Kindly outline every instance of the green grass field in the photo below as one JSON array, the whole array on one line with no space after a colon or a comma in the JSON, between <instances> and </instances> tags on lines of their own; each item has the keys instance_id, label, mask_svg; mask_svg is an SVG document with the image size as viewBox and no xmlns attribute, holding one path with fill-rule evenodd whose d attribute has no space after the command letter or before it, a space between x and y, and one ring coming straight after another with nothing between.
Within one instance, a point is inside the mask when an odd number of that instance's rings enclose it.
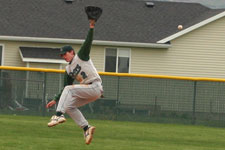
<instances>
[{"instance_id":1,"label":"green grass field","mask_svg":"<svg viewBox=\"0 0 225 150\"><path fill-rule=\"evenodd\" d=\"M84 144L83 133L81 129L75 125L69 117L66 123L57 126L52 128L47 128L47 122L49 121L49 117L26 116L0 115L0 150L225 150L225 128L217 128L202 126L181 125L169 124L144 123L136 122L127 122L96 120L89 120L90 124L97 126L93 141L90 145Z\"/></svg>"}]
</instances>

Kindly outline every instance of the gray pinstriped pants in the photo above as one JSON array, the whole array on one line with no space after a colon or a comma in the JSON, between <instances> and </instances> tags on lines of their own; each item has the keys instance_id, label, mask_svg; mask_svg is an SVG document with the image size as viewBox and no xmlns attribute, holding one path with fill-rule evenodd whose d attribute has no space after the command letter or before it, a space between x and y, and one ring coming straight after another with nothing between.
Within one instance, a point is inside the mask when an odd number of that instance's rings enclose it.
<instances>
[{"instance_id":1,"label":"gray pinstriped pants","mask_svg":"<svg viewBox=\"0 0 225 150\"><path fill-rule=\"evenodd\" d=\"M97 81L87 85L85 84L78 84L66 86L63 91L59 100L59 102L56 110L57 112L59 111L63 113L67 113L74 121L79 126L82 128L88 125L88 122L78 108L84 105L94 101L98 99L102 95L103 91L103 89L101 84L102 83Z\"/></svg>"}]
</instances>

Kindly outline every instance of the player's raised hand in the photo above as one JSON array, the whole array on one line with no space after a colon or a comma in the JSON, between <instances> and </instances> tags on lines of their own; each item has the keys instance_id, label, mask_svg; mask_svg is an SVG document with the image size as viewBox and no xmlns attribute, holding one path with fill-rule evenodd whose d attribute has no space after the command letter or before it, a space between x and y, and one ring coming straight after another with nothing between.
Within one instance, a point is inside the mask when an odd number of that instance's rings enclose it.
<instances>
[{"instance_id":1,"label":"player's raised hand","mask_svg":"<svg viewBox=\"0 0 225 150\"><path fill-rule=\"evenodd\" d=\"M49 108L56 104L56 101L54 100L50 101L46 106L46 108Z\"/></svg>"},{"instance_id":2,"label":"player's raised hand","mask_svg":"<svg viewBox=\"0 0 225 150\"><path fill-rule=\"evenodd\" d=\"M90 28L94 28L95 26L95 20L90 20Z\"/></svg>"}]
</instances>

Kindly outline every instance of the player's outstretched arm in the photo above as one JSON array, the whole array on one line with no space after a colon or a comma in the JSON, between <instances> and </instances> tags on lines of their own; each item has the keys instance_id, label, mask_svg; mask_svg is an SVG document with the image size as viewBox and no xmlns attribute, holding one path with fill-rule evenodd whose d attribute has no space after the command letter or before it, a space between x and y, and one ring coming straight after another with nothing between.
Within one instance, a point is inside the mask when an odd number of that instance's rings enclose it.
<instances>
[{"instance_id":1,"label":"player's outstretched arm","mask_svg":"<svg viewBox=\"0 0 225 150\"><path fill-rule=\"evenodd\" d=\"M90 28L88 32L88 34L84 42L81 47L81 48L78 52L78 54L79 58L85 61L88 61L90 57L89 55L90 53L92 43L93 39L94 30L95 24L95 20L89 20L89 28Z\"/></svg>"},{"instance_id":2,"label":"player's outstretched arm","mask_svg":"<svg viewBox=\"0 0 225 150\"><path fill-rule=\"evenodd\" d=\"M85 6L85 11L87 15L89 22L89 26L90 28L87 36L85 41L82 45L80 51L79 49L78 54L79 58L85 61L88 61L90 57L89 55L90 53L92 43L93 39L93 35L95 24L101 15L102 13L102 9L99 7L91 6L87 6L86 8Z\"/></svg>"}]
</instances>

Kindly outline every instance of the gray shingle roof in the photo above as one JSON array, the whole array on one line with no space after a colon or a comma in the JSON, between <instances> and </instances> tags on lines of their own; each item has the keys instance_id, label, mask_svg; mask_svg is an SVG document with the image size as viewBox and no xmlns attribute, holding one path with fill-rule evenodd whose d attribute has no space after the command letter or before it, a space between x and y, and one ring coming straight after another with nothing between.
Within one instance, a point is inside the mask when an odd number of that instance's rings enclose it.
<instances>
[{"instance_id":1,"label":"gray shingle roof","mask_svg":"<svg viewBox=\"0 0 225 150\"><path fill-rule=\"evenodd\" d=\"M210 9L202 5L195 3L162 2L156 1L154 2L155 6L152 8L146 7L144 1L136 0L76 0L71 4L64 3L64 0L2 0L0 3L0 36L12 36L35 37L60 38L69 39L84 39L87 33L88 27L88 23L86 15L84 11L84 7L90 5L95 5L103 8L103 14L97 23L94 40L112 41L133 42L148 43L154 43L177 32L177 25L182 24L186 28L200 22L225 10L218 10Z\"/></svg>"}]
</instances>

